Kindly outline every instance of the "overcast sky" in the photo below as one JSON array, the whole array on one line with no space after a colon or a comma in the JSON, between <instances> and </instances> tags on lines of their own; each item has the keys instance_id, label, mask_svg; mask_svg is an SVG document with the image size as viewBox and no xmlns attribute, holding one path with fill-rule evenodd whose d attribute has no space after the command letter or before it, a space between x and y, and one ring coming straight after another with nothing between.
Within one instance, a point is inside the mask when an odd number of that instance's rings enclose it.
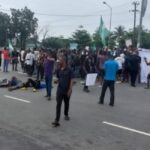
<instances>
[{"instance_id":1,"label":"overcast sky","mask_svg":"<svg viewBox=\"0 0 150 150\"><path fill-rule=\"evenodd\" d=\"M49 16L47 15L43 15L35 14L39 21L39 25L38 32L45 28L49 30L49 35L52 36L58 36L62 35L65 37L71 37L72 33L77 29L79 25L83 25L85 29L89 31L92 34L99 26L100 21L100 17L102 14L106 27L110 28L109 27L109 22L110 12L108 7L102 3L104 1L100 0L23 0L0 0L1 9L2 9L1 11L5 12L3 9L18 8L22 8L26 6L32 10L34 12L44 14L49 14ZM133 5L132 4L133 0L106 0L107 3L112 6L113 11L112 28L119 26L117 25L122 25L128 29L133 27L133 13L132 13L128 11L133 9ZM144 18L144 20L143 24L146 28L150 29L150 3L149 1L146 14ZM137 23L138 25L139 23L139 14L138 12ZM74 15L72 16L62 16L64 15ZM139 10L141 6L139 4L138 8ZM42 36L43 32L42 33L41 31L40 36ZM53 16L53 15L57 15L58 16ZM139 1L141 4L141 0Z\"/></svg>"}]
</instances>

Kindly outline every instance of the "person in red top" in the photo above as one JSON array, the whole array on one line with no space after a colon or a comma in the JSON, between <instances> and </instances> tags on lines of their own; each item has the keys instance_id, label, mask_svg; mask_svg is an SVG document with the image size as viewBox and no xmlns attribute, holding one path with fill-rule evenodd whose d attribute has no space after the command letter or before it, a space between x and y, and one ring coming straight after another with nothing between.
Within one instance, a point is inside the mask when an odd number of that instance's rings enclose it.
<instances>
[{"instance_id":1,"label":"person in red top","mask_svg":"<svg viewBox=\"0 0 150 150\"><path fill-rule=\"evenodd\" d=\"M3 72L8 72L8 68L10 57L9 51L5 48L4 49L2 52L4 61L3 66Z\"/></svg>"}]
</instances>

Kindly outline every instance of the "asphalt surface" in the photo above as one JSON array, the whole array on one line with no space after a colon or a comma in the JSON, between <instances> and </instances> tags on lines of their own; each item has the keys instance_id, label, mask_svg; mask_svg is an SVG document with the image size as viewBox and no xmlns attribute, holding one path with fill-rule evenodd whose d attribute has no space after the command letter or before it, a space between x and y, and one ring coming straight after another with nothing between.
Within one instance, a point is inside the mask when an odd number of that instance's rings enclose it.
<instances>
[{"instance_id":1,"label":"asphalt surface","mask_svg":"<svg viewBox=\"0 0 150 150\"><path fill-rule=\"evenodd\" d=\"M18 90L10 92L6 89L0 89L0 150L148 150L150 146L150 136L116 127L105 124L103 122L107 122L137 130L146 133L150 133L150 90L145 90L143 85L139 85L135 88L129 86L129 84L116 84L116 92L115 107L109 107L109 89L107 92L104 105L97 104L101 90L98 86L90 87L90 93L84 93L82 90L82 86L78 80L74 88L70 104L70 112L71 120L68 122L64 121L63 117L63 106L62 109L62 114L59 128L54 128L50 125L54 120L55 116L56 98L55 94L56 92L56 85L52 85L54 86L52 93L52 101L49 101L44 97L45 93L45 89L33 94L32 89L24 90ZM5 73L0 72L0 78L9 78L14 75L23 81L27 80L27 76L13 72ZM6 96L26 100L31 103L28 103L9 98Z\"/></svg>"}]
</instances>

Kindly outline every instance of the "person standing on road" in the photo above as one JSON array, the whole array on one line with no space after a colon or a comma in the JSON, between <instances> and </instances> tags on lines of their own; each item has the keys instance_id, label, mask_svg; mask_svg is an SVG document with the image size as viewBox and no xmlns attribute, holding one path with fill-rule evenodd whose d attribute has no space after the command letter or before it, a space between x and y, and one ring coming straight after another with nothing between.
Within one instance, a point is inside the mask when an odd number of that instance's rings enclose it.
<instances>
[{"instance_id":1,"label":"person standing on road","mask_svg":"<svg viewBox=\"0 0 150 150\"><path fill-rule=\"evenodd\" d=\"M25 50L21 50L20 54L20 58L21 66L23 73L25 72L25 60L24 53L25 55Z\"/></svg>"},{"instance_id":2,"label":"person standing on road","mask_svg":"<svg viewBox=\"0 0 150 150\"><path fill-rule=\"evenodd\" d=\"M2 50L3 58L3 72L8 72L8 68L10 57L9 50L8 52L7 48L4 48L3 52Z\"/></svg>"},{"instance_id":3,"label":"person standing on road","mask_svg":"<svg viewBox=\"0 0 150 150\"><path fill-rule=\"evenodd\" d=\"M26 70L28 75L31 76L32 76L33 72L34 56L30 50L28 50L28 51L25 58Z\"/></svg>"},{"instance_id":4,"label":"person standing on road","mask_svg":"<svg viewBox=\"0 0 150 150\"><path fill-rule=\"evenodd\" d=\"M91 73L95 73L96 71L96 67L94 62L94 58L87 53L87 55L85 59L84 66L84 70L86 75L85 78L85 83L84 84L83 91L88 93L89 92L91 91L89 89L88 86L86 86L86 79L87 75Z\"/></svg>"},{"instance_id":5,"label":"person standing on road","mask_svg":"<svg viewBox=\"0 0 150 150\"><path fill-rule=\"evenodd\" d=\"M17 52L16 48L12 51L11 55L12 63L12 71L19 71L17 69L18 59L19 53Z\"/></svg>"},{"instance_id":6,"label":"person standing on road","mask_svg":"<svg viewBox=\"0 0 150 150\"><path fill-rule=\"evenodd\" d=\"M52 84L52 78L53 74L54 62L55 61L51 54L48 54L45 59L44 62L44 73L45 77L46 87L47 94L48 95L44 96L48 98L48 100L51 100L51 96Z\"/></svg>"},{"instance_id":7,"label":"person standing on road","mask_svg":"<svg viewBox=\"0 0 150 150\"><path fill-rule=\"evenodd\" d=\"M106 51L102 51L101 49L100 54L98 57L98 68L99 72L100 84L102 85L104 78L104 63L105 63L107 59L107 55Z\"/></svg>"},{"instance_id":8,"label":"person standing on road","mask_svg":"<svg viewBox=\"0 0 150 150\"><path fill-rule=\"evenodd\" d=\"M149 89L150 87L150 72L149 70L147 77L147 87L145 87L145 89ZM148 62L146 56L144 59L147 66L150 66L150 62Z\"/></svg>"},{"instance_id":9,"label":"person standing on road","mask_svg":"<svg viewBox=\"0 0 150 150\"><path fill-rule=\"evenodd\" d=\"M58 80L54 82L57 83L58 83L56 98L57 102L56 109L56 116L55 121L51 124L55 127L56 127L60 126L59 122L60 118L61 110L62 101L64 101L64 112L65 118L63 119L68 120L70 120L69 113L68 115L69 111L69 104L72 91L73 81L73 74L71 69L70 68L69 69L67 65L66 58L63 56L61 56L60 59L60 63L61 67L60 68L57 72L57 76Z\"/></svg>"},{"instance_id":10,"label":"person standing on road","mask_svg":"<svg viewBox=\"0 0 150 150\"><path fill-rule=\"evenodd\" d=\"M133 52L132 53L129 58L129 69L131 80L131 85L132 87L136 87L136 85L135 85L138 74L140 70L141 57L137 55L135 51Z\"/></svg>"},{"instance_id":11,"label":"person standing on road","mask_svg":"<svg viewBox=\"0 0 150 150\"><path fill-rule=\"evenodd\" d=\"M39 57L37 61L37 65L36 63L37 67L37 80L43 80L44 74L44 69L43 65L44 61L44 54L41 50L39 56Z\"/></svg>"},{"instance_id":12,"label":"person standing on road","mask_svg":"<svg viewBox=\"0 0 150 150\"><path fill-rule=\"evenodd\" d=\"M117 77L118 81L122 81L123 65L125 61L124 56L124 54L119 54L121 55L117 57L116 56L115 61L117 61L119 68L117 75Z\"/></svg>"},{"instance_id":13,"label":"person standing on road","mask_svg":"<svg viewBox=\"0 0 150 150\"><path fill-rule=\"evenodd\" d=\"M110 101L109 105L112 106L114 106L114 102L115 88L115 83L117 72L119 67L117 62L114 60L112 55L109 55L109 59L104 63L104 70L105 74L104 78L104 82L103 82L101 94L99 104L104 104L104 99L107 88L109 87L111 96L110 97Z\"/></svg>"}]
</instances>

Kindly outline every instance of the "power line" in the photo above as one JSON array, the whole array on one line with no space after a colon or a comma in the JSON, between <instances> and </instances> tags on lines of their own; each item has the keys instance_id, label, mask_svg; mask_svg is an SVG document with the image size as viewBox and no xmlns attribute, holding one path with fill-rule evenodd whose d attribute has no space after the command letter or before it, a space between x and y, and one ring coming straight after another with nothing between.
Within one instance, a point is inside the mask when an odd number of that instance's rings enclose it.
<instances>
[{"instance_id":1,"label":"power line","mask_svg":"<svg viewBox=\"0 0 150 150\"><path fill-rule=\"evenodd\" d=\"M63 14L50 14L44 13L34 12L34 14L42 16L57 17L82 17L80 18L85 17L96 17L101 15L90 14L86 14L72 15L68 14L70 15L66 14L61 15ZM121 7L127 4L128 4L130 3L126 3L112 7L114 8ZM2 9L2 7L0 10L10 12L12 11L7 9ZM106 9L104 10L102 10L95 13L105 12L108 10Z\"/></svg>"}]
</instances>

